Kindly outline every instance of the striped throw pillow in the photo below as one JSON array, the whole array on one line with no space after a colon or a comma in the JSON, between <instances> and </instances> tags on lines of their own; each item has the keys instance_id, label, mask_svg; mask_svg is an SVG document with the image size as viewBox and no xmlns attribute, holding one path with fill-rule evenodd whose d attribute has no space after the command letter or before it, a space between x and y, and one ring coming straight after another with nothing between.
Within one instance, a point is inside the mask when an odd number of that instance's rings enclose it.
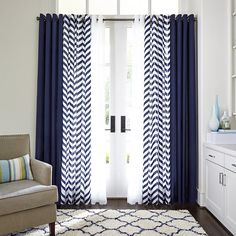
<instances>
[{"instance_id":1,"label":"striped throw pillow","mask_svg":"<svg viewBox=\"0 0 236 236\"><path fill-rule=\"evenodd\" d=\"M24 180L27 179L32 180L33 178L30 166L30 161L29 154L27 154L22 157L14 158L16 159L4 160L0 160L0 184L3 183L20 180Z\"/></svg>"}]
</instances>

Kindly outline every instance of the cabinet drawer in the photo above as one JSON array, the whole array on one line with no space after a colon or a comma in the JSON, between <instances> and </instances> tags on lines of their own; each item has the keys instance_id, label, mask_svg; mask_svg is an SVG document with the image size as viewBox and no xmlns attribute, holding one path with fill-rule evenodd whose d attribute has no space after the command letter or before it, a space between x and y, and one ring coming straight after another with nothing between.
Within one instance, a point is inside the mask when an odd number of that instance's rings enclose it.
<instances>
[{"instance_id":1,"label":"cabinet drawer","mask_svg":"<svg viewBox=\"0 0 236 236\"><path fill-rule=\"evenodd\" d=\"M205 155L206 155L206 159L211 161L219 165L224 166L224 154L220 152L207 148L204 150L206 150Z\"/></svg>"},{"instance_id":2,"label":"cabinet drawer","mask_svg":"<svg viewBox=\"0 0 236 236\"><path fill-rule=\"evenodd\" d=\"M225 155L225 168L226 168L236 173L236 157L228 156L230 155Z\"/></svg>"}]
</instances>

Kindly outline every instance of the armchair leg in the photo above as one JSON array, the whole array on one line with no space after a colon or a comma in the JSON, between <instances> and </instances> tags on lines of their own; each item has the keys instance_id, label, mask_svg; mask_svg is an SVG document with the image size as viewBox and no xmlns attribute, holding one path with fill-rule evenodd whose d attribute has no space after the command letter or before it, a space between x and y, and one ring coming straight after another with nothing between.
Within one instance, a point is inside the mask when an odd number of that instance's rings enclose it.
<instances>
[{"instance_id":1,"label":"armchair leg","mask_svg":"<svg viewBox=\"0 0 236 236\"><path fill-rule=\"evenodd\" d=\"M51 223L49 223L49 228L50 236L55 236L55 222Z\"/></svg>"}]
</instances>

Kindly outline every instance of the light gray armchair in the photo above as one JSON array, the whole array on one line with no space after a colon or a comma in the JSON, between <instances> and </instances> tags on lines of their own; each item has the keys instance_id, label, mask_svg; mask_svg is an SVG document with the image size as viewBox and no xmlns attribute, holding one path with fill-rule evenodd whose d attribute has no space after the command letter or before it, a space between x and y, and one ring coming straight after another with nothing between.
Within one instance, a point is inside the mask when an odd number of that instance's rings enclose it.
<instances>
[{"instance_id":1,"label":"light gray armchair","mask_svg":"<svg viewBox=\"0 0 236 236\"><path fill-rule=\"evenodd\" d=\"M58 200L57 187L52 185L52 169L51 165L42 162L31 158L31 167L34 180L24 180L0 184L0 235L1 235L18 231L28 228L44 224L49 224L50 231L50 235L55 235L56 207L56 203ZM16 158L26 154L30 154L30 140L29 135L9 135L5 136L0 136L0 160Z\"/></svg>"}]
</instances>

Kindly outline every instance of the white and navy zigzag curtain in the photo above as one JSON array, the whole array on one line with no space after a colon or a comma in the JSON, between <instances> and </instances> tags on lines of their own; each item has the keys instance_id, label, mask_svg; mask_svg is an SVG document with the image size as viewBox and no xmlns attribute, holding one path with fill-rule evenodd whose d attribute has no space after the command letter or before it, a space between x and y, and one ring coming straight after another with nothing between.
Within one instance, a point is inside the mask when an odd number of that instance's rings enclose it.
<instances>
[{"instance_id":1,"label":"white and navy zigzag curtain","mask_svg":"<svg viewBox=\"0 0 236 236\"><path fill-rule=\"evenodd\" d=\"M92 142L101 134L95 131L91 141L91 113L94 120L98 118L95 113L99 110L95 102L91 103L91 92L101 99L100 94L93 91L98 91L103 74L100 67L93 71L94 82L91 91L91 16L85 15L45 15L40 14L39 39L37 109L36 144L36 158L51 164L53 168L53 183L58 185L60 204L88 204L92 202L106 202L105 185L97 181L104 178L98 173L91 176L91 161L96 169L99 158L95 160L98 149L102 154L100 142ZM136 187L138 197L128 194L131 203L140 202L141 197L144 204L167 204L171 202L195 202L196 198L197 132L197 109L195 67L195 51L194 16L181 16L149 15L145 17L144 38L144 54L137 50L141 62L135 65L141 68L144 58L144 113L143 136L143 161L141 147L139 153L141 157L133 160L139 160L140 171L143 163L143 179L135 178L140 180ZM98 66L102 57L99 49L103 44L104 35L100 30L104 31L103 22L100 18L100 24L94 25L99 30L93 34L93 65ZM143 76L142 70L134 70L136 81ZM143 43L142 36L134 38ZM95 37L100 38L100 44L96 43ZM91 191L91 187L94 183L98 186ZM142 130L138 136L142 142ZM137 169L133 169L134 175L138 175ZM99 118L102 122L104 116L100 114ZM135 29L141 34L140 26ZM142 111L142 107L138 106L137 110ZM103 160L103 153L99 159ZM137 163L132 163L135 168Z\"/></svg>"},{"instance_id":2,"label":"white and navy zigzag curtain","mask_svg":"<svg viewBox=\"0 0 236 236\"><path fill-rule=\"evenodd\" d=\"M143 164L144 162L143 173L143 203L146 204L170 203L171 198L170 167L170 21L169 17L164 15L158 16L145 16L145 26L144 71L144 151Z\"/></svg>"},{"instance_id":3,"label":"white and navy zigzag curtain","mask_svg":"<svg viewBox=\"0 0 236 236\"><path fill-rule=\"evenodd\" d=\"M82 203L86 204L90 203L91 197L90 191L91 173L91 54L91 17L89 16L72 15L68 16L64 16L63 31L63 108L63 121L62 144L61 186L61 204L77 204Z\"/></svg>"}]
</instances>

